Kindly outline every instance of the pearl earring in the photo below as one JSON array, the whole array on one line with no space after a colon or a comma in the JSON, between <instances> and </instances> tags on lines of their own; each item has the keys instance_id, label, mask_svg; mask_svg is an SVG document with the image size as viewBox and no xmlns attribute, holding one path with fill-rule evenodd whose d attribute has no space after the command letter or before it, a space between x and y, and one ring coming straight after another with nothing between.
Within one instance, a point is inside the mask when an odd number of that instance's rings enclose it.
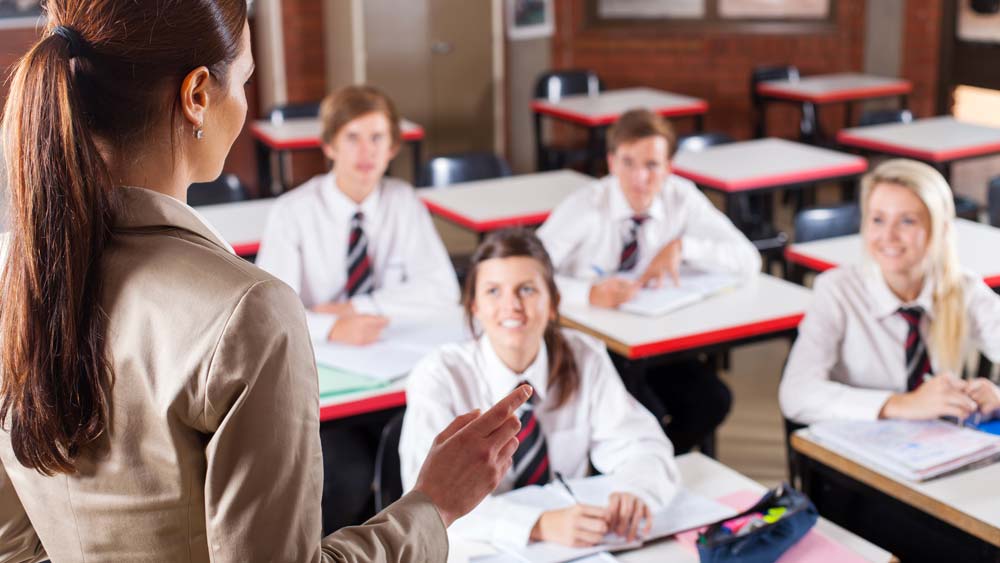
<instances>
[{"instance_id":1,"label":"pearl earring","mask_svg":"<svg viewBox=\"0 0 1000 563\"><path fill-rule=\"evenodd\" d=\"M204 138L204 130L203 128L199 126L195 131L195 135L196 139L201 140Z\"/></svg>"}]
</instances>

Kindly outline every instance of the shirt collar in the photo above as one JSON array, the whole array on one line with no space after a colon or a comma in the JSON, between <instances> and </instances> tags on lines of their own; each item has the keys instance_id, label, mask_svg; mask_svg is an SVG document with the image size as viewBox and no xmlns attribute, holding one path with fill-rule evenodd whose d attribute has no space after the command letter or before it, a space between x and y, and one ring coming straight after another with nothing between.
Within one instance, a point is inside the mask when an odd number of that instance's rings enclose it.
<instances>
[{"instance_id":1,"label":"shirt collar","mask_svg":"<svg viewBox=\"0 0 1000 563\"><path fill-rule=\"evenodd\" d=\"M359 204L355 202L342 192L337 185L335 176L331 171L324 179L321 188L322 197L335 214L346 222L350 221L354 214L359 211L363 213L366 221L374 218L380 199L383 183L380 179L379 185Z\"/></svg>"},{"instance_id":2,"label":"shirt collar","mask_svg":"<svg viewBox=\"0 0 1000 563\"><path fill-rule=\"evenodd\" d=\"M123 208L115 220L115 230L126 231L153 230L167 228L178 228L194 234L232 254L236 254L231 245L225 241L219 232L193 208L175 198L147 189L136 187L122 187Z\"/></svg>"},{"instance_id":3,"label":"shirt collar","mask_svg":"<svg viewBox=\"0 0 1000 563\"><path fill-rule=\"evenodd\" d=\"M611 186L609 206L612 218L615 222L622 222L630 219L637 214L629 204L625 197L617 177L612 174L607 177ZM665 217L665 211L661 197L657 196L653 200L652 204L645 214L650 218L659 221L663 221ZM667 189L670 179L669 175L662 187L663 190Z\"/></svg>"},{"instance_id":4,"label":"shirt collar","mask_svg":"<svg viewBox=\"0 0 1000 563\"><path fill-rule=\"evenodd\" d=\"M522 374L515 373L498 357L487 336L483 334L478 339L477 345L482 355L484 363L484 375L494 403L507 395L521 382L526 381L532 385L539 404L543 402L547 393L548 377L548 363L547 350L543 340L535 359Z\"/></svg>"},{"instance_id":5,"label":"shirt collar","mask_svg":"<svg viewBox=\"0 0 1000 563\"><path fill-rule=\"evenodd\" d=\"M920 307L927 318L933 318L933 298L934 282L930 275L926 277L923 287L915 300L908 302L901 301L890 289L877 265L872 263L867 263L864 267L865 284L874 301L874 312L877 318L883 319L895 314L902 307Z\"/></svg>"}]
</instances>

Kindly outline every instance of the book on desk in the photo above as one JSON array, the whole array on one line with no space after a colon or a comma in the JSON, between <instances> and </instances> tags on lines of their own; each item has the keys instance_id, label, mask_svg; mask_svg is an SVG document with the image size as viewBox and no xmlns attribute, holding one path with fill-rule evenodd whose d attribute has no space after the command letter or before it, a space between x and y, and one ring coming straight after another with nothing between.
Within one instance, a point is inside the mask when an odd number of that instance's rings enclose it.
<instances>
[{"instance_id":1,"label":"book on desk","mask_svg":"<svg viewBox=\"0 0 1000 563\"><path fill-rule=\"evenodd\" d=\"M682 267L677 286L668 276L659 288L641 288L631 300L619 306L621 311L644 316L659 316L700 301L722 292L737 288L743 279L733 274L705 272Z\"/></svg>"}]
</instances>

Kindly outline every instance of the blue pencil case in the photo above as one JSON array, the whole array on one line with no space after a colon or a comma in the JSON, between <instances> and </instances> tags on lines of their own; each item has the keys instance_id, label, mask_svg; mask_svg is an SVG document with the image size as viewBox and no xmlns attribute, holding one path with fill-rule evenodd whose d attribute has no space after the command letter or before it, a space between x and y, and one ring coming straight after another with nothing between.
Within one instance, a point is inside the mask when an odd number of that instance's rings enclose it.
<instances>
[{"instance_id":1,"label":"blue pencil case","mask_svg":"<svg viewBox=\"0 0 1000 563\"><path fill-rule=\"evenodd\" d=\"M786 484L782 484L764 495L756 504L738 515L715 523L699 534L696 544L701 563L770 563L775 561L810 530L818 519L818 513L811 501L805 495Z\"/></svg>"}]
</instances>

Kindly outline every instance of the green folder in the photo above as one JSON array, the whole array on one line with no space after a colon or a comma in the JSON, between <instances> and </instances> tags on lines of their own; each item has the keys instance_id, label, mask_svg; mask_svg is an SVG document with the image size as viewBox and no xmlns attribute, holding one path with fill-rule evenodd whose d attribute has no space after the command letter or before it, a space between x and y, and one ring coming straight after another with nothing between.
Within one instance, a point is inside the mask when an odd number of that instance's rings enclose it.
<instances>
[{"instance_id":1,"label":"green folder","mask_svg":"<svg viewBox=\"0 0 1000 563\"><path fill-rule=\"evenodd\" d=\"M388 385L392 381L383 381L363 375L324 365L317 364L320 397L328 397L353 392L379 388Z\"/></svg>"}]
</instances>

